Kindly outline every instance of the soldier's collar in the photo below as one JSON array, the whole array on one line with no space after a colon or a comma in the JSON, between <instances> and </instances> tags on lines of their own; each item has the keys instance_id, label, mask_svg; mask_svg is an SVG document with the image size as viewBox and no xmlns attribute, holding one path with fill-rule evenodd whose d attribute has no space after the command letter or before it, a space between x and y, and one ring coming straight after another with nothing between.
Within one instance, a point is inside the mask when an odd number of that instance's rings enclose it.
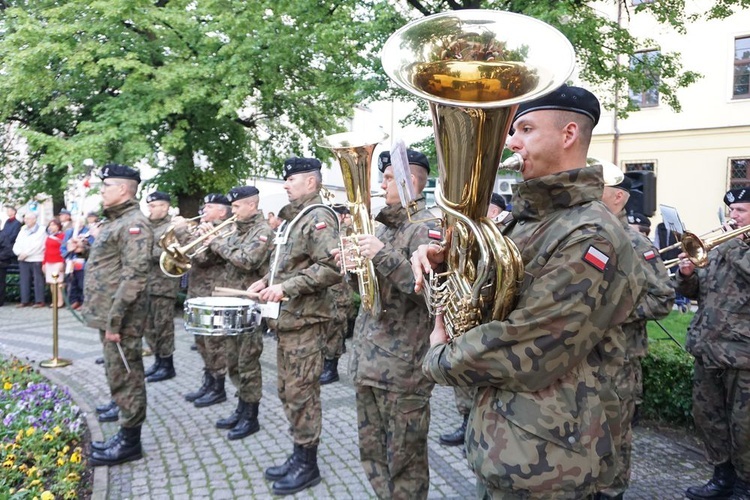
<instances>
[{"instance_id":1,"label":"soldier's collar","mask_svg":"<svg viewBox=\"0 0 750 500\"><path fill-rule=\"evenodd\" d=\"M138 208L138 203L136 199L132 198L126 201L121 204L113 206L108 208L103 211L106 218L110 220L115 219L119 217L124 213L135 208Z\"/></svg>"},{"instance_id":2,"label":"soldier's collar","mask_svg":"<svg viewBox=\"0 0 750 500\"><path fill-rule=\"evenodd\" d=\"M590 202L601 200L603 189L603 180L601 167L595 166L565 171L529 180L519 184L513 200L513 214L516 219L534 219L541 218L555 211Z\"/></svg>"}]
</instances>

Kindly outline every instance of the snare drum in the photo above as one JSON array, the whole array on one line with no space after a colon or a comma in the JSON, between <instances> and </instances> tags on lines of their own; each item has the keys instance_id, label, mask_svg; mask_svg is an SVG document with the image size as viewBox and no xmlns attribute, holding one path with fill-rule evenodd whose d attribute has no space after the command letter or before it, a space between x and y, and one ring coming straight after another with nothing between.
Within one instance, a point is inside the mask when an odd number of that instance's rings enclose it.
<instances>
[{"instance_id":1,"label":"snare drum","mask_svg":"<svg viewBox=\"0 0 750 500\"><path fill-rule=\"evenodd\" d=\"M193 334L212 336L224 336L237 335L252 332L260 322L260 312L256 302L248 299L228 297L197 297L186 301L184 307L184 321L186 331Z\"/></svg>"}]
</instances>

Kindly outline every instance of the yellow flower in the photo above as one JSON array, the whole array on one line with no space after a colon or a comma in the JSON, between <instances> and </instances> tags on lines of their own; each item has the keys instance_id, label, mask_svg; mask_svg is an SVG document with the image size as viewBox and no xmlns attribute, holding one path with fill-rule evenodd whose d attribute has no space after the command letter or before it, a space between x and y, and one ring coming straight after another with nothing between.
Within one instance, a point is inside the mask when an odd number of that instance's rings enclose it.
<instances>
[{"instance_id":1,"label":"yellow flower","mask_svg":"<svg viewBox=\"0 0 750 500\"><path fill-rule=\"evenodd\" d=\"M36 473L38 469L37 468L36 466L32 466L32 467L28 469L27 473L27 477L30 477Z\"/></svg>"},{"instance_id":2,"label":"yellow flower","mask_svg":"<svg viewBox=\"0 0 750 500\"><path fill-rule=\"evenodd\" d=\"M41 480L40 479L36 479L30 482L32 483L29 483L29 486L33 487L38 485L41 484Z\"/></svg>"},{"instance_id":3,"label":"yellow flower","mask_svg":"<svg viewBox=\"0 0 750 500\"><path fill-rule=\"evenodd\" d=\"M43 440L48 442L53 440L54 438L54 436L53 435L49 433L45 433L43 437Z\"/></svg>"},{"instance_id":4,"label":"yellow flower","mask_svg":"<svg viewBox=\"0 0 750 500\"><path fill-rule=\"evenodd\" d=\"M66 500L74 500L78 498L77 492L74 490L69 490L64 494L63 498Z\"/></svg>"},{"instance_id":5,"label":"yellow flower","mask_svg":"<svg viewBox=\"0 0 750 500\"><path fill-rule=\"evenodd\" d=\"M59 436L60 435L62 431L60 427L59 426L55 426L52 430L53 431L55 435Z\"/></svg>"},{"instance_id":6,"label":"yellow flower","mask_svg":"<svg viewBox=\"0 0 750 500\"><path fill-rule=\"evenodd\" d=\"M21 441L22 437L23 439L23 434L24 436L23 430L19 430L16 436L15 440L16 442Z\"/></svg>"},{"instance_id":7,"label":"yellow flower","mask_svg":"<svg viewBox=\"0 0 750 500\"><path fill-rule=\"evenodd\" d=\"M3 389L7 391L12 389L13 385L9 382L5 382L3 387L5 388Z\"/></svg>"},{"instance_id":8,"label":"yellow flower","mask_svg":"<svg viewBox=\"0 0 750 500\"><path fill-rule=\"evenodd\" d=\"M66 454L70 451L70 447L67 445L65 445L62 450L63 455L64 454Z\"/></svg>"},{"instance_id":9,"label":"yellow flower","mask_svg":"<svg viewBox=\"0 0 750 500\"><path fill-rule=\"evenodd\" d=\"M36 429L33 427L29 427L26 431L25 433L27 437L30 436L31 436L35 433Z\"/></svg>"},{"instance_id":10,"label":"yellow flower","mask_svg":"<svg viewBox=\"0 0 750 500\"><path fill-rule=\"evenodd\" d=\"M41 495L41 500L55 500L55 495L51 492L49 490L45 490Z\"/></svg>"},{"instance_id":11,"label":"yellow flower","mask_svg":"<svg viewBox=\"0 0 750 500\"><path fill-rule=\"evenodd\" d=\"M81 454L77 452L75 452L71 455L70 459L70 462L73 463L80 463L81 461Z\"/></svg>"},{"instance_id":12,"label":"yellow flower","mask_svg":"<svg viewBox=\"0 0 750 500\"><path fill-rule=\"evenodd\" d=\"M28 466L25 464L21 464L18 469L22 473L27 471L28 470Z\"/></svg>"},{"instance_id":13,"label":"yellow flower","mask_svg":"<svg viewBox=\"0 0 750 500\"><path fill-rule=\"evenodd\" d=\"M65 481L75 482L80 480L80 476L79 474L75 472L71 472L66 476Z\"/></svg>"},{"instance_id":14,"label":"yellow flower","mask_svg":"<svg viewBox=\"0 0 750 500\"><path fill-rule=\"evenodd\" d=\"M13 465L13 461L7 460L6 461L2 463L2 467L7 468L11 468Z\"/></svg>"},{"instance_id":15,"label":"yellow flower","mask_svg":"<svg viewBox=\"0 0 750 500\"><path fill-rule=\"evenodd\" d=\"M57 463L58 466L63 466L65 463L66 462L64 458L60 457L62 458L58 458Z\"/></svg>"}]
</instances>

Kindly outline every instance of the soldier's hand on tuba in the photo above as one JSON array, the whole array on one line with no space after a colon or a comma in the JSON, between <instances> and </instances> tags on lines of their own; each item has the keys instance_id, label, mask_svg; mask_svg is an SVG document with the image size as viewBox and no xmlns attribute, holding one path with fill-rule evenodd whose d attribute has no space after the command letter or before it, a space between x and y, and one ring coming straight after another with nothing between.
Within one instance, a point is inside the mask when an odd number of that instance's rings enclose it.
<instances>
[{"instance_id":1,"label":"soldier's hand on tuba","mask_svg":"<svg viewBox=\"0 0 750 500\"><path fill-rule=\"evenodd\" d=\"M444 262L444 257L443 247L437 244L425 244L418 247L411 257L411 265L415 278L415 293L420 293L424 285L424 275L435 269Z\"/></svg>"},{"instance_id":2,"label":"soldier's hand on tuba","mask_svg":"<svg viewBox=\"0 0 750 500\"><path fill-rule=\"evenodd\" d=\"M433 346L439 344L444 344L449 342L449 337L446 331L442 314L435 315L435 324L433 330L430 335L430 345Z\"/></svg>"},{"instance_id":3,"label":"soldier's hand on tuba","mask_svg":"<svg viewBox=\"0 0 750 500\"><path fill-rule=\"evenodd\" d=\"M367 258L370 259L374 258L378 251L385 246L376 236L369 234L359 234L358 237L358 242L360 255L362 255Z\"/></svg>"}]
</instances>

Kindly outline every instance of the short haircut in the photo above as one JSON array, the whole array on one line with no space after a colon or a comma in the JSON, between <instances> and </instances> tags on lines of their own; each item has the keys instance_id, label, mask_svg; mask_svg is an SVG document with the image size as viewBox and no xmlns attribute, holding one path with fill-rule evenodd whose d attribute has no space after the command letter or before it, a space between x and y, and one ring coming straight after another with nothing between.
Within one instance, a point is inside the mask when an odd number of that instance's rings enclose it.
<instances>
[{"instance_id":1,"label":"short haircut","mask_svg":"<svg viewBox=\"0 0 750 500\"><path fill-rule=\"evenodd\" d=\"M578 113L570 111L557 111L557 120L556 122L559 127L563 127L569 123L574 122L578 125L580 141L581 146L587 150L591 141L594 124L588 116Z\"/></svg>"},{"instance_id":2,"label":"short haircut","mask_svg":"<svg viewBox=\"0 0 750 500\"><path fill-rule=\"evenodd\" d=\"M316 170L309 172L305 172L298 174L315 178L316 184L316 189L320 189L322 186L322 174L320 170Z\"/></svg>"},{"instance_id":3,"label":"short haircut","mask_svg":"<svg viewBox=\"0 0 750 500\"><path fill-rule=\"evenodd\" d=\"M419 194L421 193L426 185L428 178L428 173L426 169L420 165L410 164L410 168L411 174L415 176L416 182L416 188Z\"/></svg>"}]
</instances>

